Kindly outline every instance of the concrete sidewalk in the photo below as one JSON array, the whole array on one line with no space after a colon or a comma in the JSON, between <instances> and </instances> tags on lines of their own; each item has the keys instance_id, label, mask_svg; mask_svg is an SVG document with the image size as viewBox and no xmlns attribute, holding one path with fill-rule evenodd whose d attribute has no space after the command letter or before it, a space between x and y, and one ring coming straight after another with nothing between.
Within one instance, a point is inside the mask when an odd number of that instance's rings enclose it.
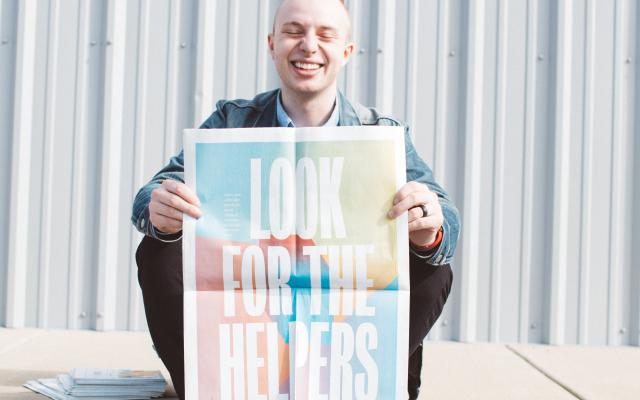
<instances>
[{"instance_id":1,"label":"concrete sidewalk","mask_svg":"<svg viewBox=\"0 0 640 400\"><path fill-rule=\"evenodd\" d=\"M468 344L452 342L428 342L425 348L422 399L612 399L640 399L640 347L596 347L520 345ZM33 378L52 377L76 367L100 367L146 369L161 369L168 379L168 374L153 351L150 338L147 333L118 332L66 331L0 328L0 399L44 399L44 397L31 392L20 385ZM169 398L175 396L171 388L165 395Z\"/></svg>"}]
</instances>

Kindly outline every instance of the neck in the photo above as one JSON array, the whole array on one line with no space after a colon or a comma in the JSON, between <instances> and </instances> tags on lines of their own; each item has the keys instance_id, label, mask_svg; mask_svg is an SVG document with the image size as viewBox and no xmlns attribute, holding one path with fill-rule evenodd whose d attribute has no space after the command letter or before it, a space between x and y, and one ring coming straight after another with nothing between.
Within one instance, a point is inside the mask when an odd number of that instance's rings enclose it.
<instances>
[{"instance_id":1,"label":"neck","mask_svg":"<svg viewBox=\"0 0 640 400\"><path fill-rule=\"evenodd\" d=\"M303 95L295 93L286 88L282 87L282 104L287 114L292 120L296 127L312 127L321 126L325 124L331 116L336 99L337 93L335 85L320 93L312 95Z\"/></svg>"}]
</instances>

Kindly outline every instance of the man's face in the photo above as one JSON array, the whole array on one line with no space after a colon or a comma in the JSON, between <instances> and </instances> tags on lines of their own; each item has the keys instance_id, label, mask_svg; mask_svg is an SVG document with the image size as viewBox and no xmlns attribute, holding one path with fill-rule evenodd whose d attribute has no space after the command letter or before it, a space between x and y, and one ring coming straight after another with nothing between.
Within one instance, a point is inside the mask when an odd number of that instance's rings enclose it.
<instances>
[{"instance_id":1,"label":"man's face","mask_svg":"<svg viewBox=\"0 0 640 400\"><path fill-rule=\"evenodd\" d=\"M337 0L285 0L281 6L274 22L274 32L268 36L271 55L283 86L297 94L313 96L335 87L338 73L348 60L355 46L348 41L350 27L349 16L341 3Z\"/></svg>"}]
</instances>

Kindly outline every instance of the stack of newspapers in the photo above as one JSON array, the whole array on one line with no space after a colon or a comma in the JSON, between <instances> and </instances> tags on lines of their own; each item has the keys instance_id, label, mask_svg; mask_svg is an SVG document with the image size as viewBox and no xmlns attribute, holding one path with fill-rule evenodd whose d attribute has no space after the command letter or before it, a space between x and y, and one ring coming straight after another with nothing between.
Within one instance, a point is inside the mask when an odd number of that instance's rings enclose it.
<instances>
[{"instance_id":1,"label":"stack of newspapers","mask_svg":"<svg viewBox=\"0 0 640 400\"><path fill-rule=\"evenodd\" d=\"M120 369L77 368L72 370L67 374L59 375L55 378L49 379L40 379L27 382L24 386L27 388L56 400L73 400L77 399L88 400L97 400L118 399L125 400L148 399L161 396L164 392L166 387L166 382L159 371L147 371Z\"/></svg>"}]
</instances>

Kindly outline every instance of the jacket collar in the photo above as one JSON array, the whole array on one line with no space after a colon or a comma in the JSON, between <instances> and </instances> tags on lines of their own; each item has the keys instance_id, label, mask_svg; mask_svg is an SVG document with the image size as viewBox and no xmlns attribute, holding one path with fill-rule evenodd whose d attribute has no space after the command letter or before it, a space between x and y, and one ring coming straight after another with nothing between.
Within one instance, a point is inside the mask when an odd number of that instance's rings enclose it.
<instances>
[{"instance_id":1,"label":"jacket collar","mask_svg":"<svg viewBox=\"0 0 640 400\"><path fill-rule=\"evenodd\" d=\"M339 103L340 105L340 115L339 126L358 126L363 125L355 110L353 106L349 100L343 95L341 91L338 91L338 96L340 99Z\"/></svg>"},{"instance_id":2,"label":"jacket collar","mask_svg":"<svg viewBox=\"0 0 640 400\"><path fill-rule=\"evenodd\" d=\"M278 126L277 115L277 99L280 94L280 88L271 92L269 96L266 100L266 104L261 115L257 119L253 127L274 127ZM340 108L339 113L339 126L356 126L363 125L353 106L342 92L338 90L337 95L339 98L339 104Z\"/></svg>"},{"instance_id":3,"label":"jacket collar","mask_svg":"<svg viewBox=\"0 0 640 400\"><path fill-rule=\"evenodd\" d=\"M277 112L276 108L277 104L277 97L279 96L280 90L278 89L271 92L266 100L266 104L262 112L252 127L278 127L277 118Z\"/></svg>"}]
</instances>

